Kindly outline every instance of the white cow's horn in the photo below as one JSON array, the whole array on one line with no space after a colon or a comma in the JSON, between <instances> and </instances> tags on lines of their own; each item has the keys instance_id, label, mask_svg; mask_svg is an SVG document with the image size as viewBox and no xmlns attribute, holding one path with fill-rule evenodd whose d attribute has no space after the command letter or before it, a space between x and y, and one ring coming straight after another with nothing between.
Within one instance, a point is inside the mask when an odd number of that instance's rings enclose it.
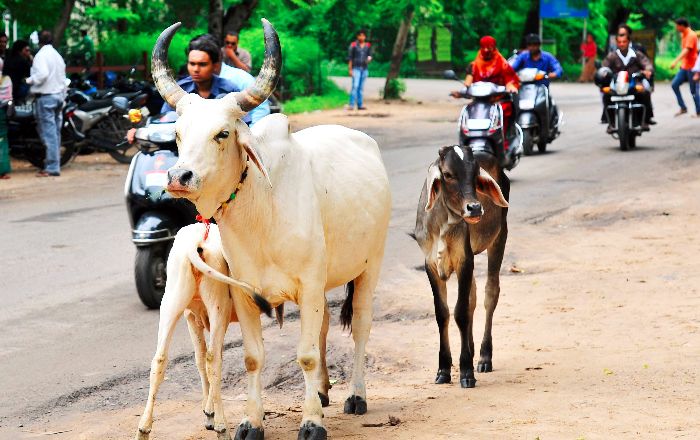
<instances>
[{"instance_id":1,"label":"white cow's horn","mask_svg":"<svg viewBox=\"0 0 700 440\"><path fill-rule=\"evenodd\" d=\"M178 21L163 31L158 38L153 48L151 69L153 78L157 89L163 98L171 107L176 108L178 101L187 94L177 83L170 72L168 66L168 51L171 40L181 25Z\"/></svg>"},{"instance_id":2,"label":"white cow's horn","mask_svg":"<svg viewBox=\"0 0 700 440\"><path fill-rule=\"evenodd\" d=\"M265 55L264 62L254 84L240 92L236 92L234 96L239 106L244 112L248 112L258 106L270 96L276 87L280 75L282 58L281 57L281 49L278 35L269 21L263 18L262 21L264 30L265 46Z\"/></svg>"}]
</instances>

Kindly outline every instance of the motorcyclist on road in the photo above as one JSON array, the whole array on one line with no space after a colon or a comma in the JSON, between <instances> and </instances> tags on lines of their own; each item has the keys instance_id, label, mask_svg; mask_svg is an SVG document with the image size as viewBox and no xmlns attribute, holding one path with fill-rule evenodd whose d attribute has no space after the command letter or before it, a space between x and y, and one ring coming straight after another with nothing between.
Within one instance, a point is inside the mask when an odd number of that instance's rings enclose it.
<instances>
[{"instance_id":1,"label":"motorcyclist on road","mask_svg":"<svg viewBox=\"0 0 700 440\"><path fill-rule=\"evenodd\" d=\"M541 50L541 40L538 34L528 34L525 39L527 50L520 53L511 63L515 73L525 68L535 68L548 74L543 78L536 81L536 84L542 84L549 88L550 79L558 78L563 75L563 70L558 60L551 53ZM552 111L552 120L556 120L558 113L558 108L549 93L549 104Z\"/></svg>"},{"instance_id":2,"label":"motorcyclist on road","mask_svg":"<svg viewBox=\"0 0 700 440\"><path fill-rule=\"evenodd\" d=\"M609 68L611 77L621 71L626 71L631 74L642 72L645 78L641 83L645 90L637 95L640 103L646 107L646 119L642 124L643 129L648 129L649 124L656 124L653 120L653 110L651 100L651 87L649 81L654 71L653 65L647 56L641 52L633 50L630 46L630 38L629 34L618 31L616 39L617 46L616 50L608 54L602 62L602 66ZM604 94L603 98L604 110L604 114L607 115L606 110L611 101L610 94ZM598 78L606 73L602 68L597 74ZM610 124L607 130L612 133L613 129Z\"/></svg>"},{"instance_id":3,"label":"motorcyclist on road","mask_svg":"<svg viewBox=\"0 0 700 440\"><path fill-rule=\"evenodd\" d=\"M484 81L493 83L498 85L505 86L507 92L513 93L517 93L520 86L519 80L514 70L497 49L496 40L491 36L485 36L480 39L480 49L476 58L468 67L464 83L465 87L469 87L475 82ZM508 141L510 129L513 125L513 104L507 101L501 103L504 117L504 132L506 135L505 148L508 149ZM462 91L454 91L450 94L456 98L462 96Z\"/></svg>"}]
</instances>

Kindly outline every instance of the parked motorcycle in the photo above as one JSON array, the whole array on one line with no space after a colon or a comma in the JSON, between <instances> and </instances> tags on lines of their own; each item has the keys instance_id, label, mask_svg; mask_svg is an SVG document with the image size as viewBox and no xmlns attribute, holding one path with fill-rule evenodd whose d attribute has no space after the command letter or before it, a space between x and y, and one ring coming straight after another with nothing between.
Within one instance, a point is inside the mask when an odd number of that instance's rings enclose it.
<instances>
[{"instance_id":1,"label":"parked motorcycle","mask_svg":"<svg viewBox=\"0 0 700 440\"><path fill-rule=\"evenodd\" d=\"M609 96L610 102L605 109L608 120L612 128L610 134L619 140L620 149L624 151L636 147L636 137L641 135L643 131L649 131L648 127L642 126L646 118L646 108L639 100L639 95L645 92L643 81L644 75L640 72L632 74L626 71L620 71L613 77L611 70L603 66L595 78L602 93ZM605 78L613 78L606 82Z\"/></svg>"},{"instance_id":2,"label":"parked motorcycle","mask_svg":"<svg viewBox=\"0 0 700 440\"><path fill-rule=\"evenodd\" d=\"M166 279L166 263L175 235L180 228L194 222L197 214L196 209L192 203L184 199L176 199L166 192L167 180L167 170L177 162L178 158L175 137L175 121L177 117L175 111L147 118L145 126L137 129L135 136L140 150L133 157L125 183L125 193L127 209L132 228L132 241L137 247L135 266L135 279L137 292L143 304L150 308L159 308L163 296Z\"/></svg>"},{"instance_id":3,"label":"parked motorcycle","mask_svg":"<svg viewBox=\"0 0 700 440\"><path fill-rule=\"evenodd\" d=\"M7 127L9 150L11 156L20 159L26 159L34 166L40 169L44 169L46 148L40 138L37 128L35 116L35 109L36 101L32 98L19 105L13 105L12 101L6 102L1 105L11 110L7 112ZM78 149L77 142L80 138L79 134L71 123L70 115L77 105L67 102L63 109L63 123L61 131L60 165L65 167L77 154Z\"/></svg>"},{"instance_id":4,"label":"parked motorcycle","mask_svg":"<svg viewBox=\"0 0 700 440\"><path fill-rule=\"evenodd\" d=\"M523 151L526 156L533 153L534 145L536 145L540 154L546 151L547 144L552 142L560 133L559 129L563 120L563 113L554 111L549 96L549 88L545 85L536 82L548 77L546 72L533 68L524 68L517 73L522 84L518 94L518 112L517 121L523 132Z\"/></svg>"},{"instance_id":5,"label":"parked motorcycle","mask_svg":"<svg viewBox=\"0 0 700 440\"><path fill-rule=\"evenodd\" d=\"M129 109L142 108L146 104L147 94L139 92L131 92L104 99L92 99L77 106L70 115L70 120L76 130L85 137L79 146L86 145L98 151L104 151L120 163L129 163L137 150L136 146L124 142L124 133L132 126L127 116Z\"/></svg>"},{"instance_id":6,"label":"parked motorcycle","mask_svg":"<svg viewBox=\"0 0 700 440\"><path fill-rule=\"evenodd\" d=\"M474 152L482 152L496 156L504 169L511 170L516 167L523 153L523 133L519 125L514 122L509 133L504 133L503 123L504 117L501 102L513 100L513 94L507 92L504 87L488 82L477 82L461 91L462 97L471 98L472 102L464 106L459 116L459 144L470 146ZM444 73L444 78L461 81L451 69ZM505 147L506 137L508 141L509 147L506 153Z\"/></svg>"}]
</instances>

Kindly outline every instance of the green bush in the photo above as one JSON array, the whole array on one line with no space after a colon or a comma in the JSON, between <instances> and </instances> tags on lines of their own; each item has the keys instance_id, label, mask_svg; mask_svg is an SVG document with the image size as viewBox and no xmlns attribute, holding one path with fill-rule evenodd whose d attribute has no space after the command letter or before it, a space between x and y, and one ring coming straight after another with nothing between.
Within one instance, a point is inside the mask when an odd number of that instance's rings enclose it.
<instances>
[{"instance_id":1,"label":"green bush","mask_svg":"<svg viewBox=\"0 0 700 440\"><path fill-rule=\"evenodd\" d=\"M394 78L389 81L387 85L385 90L381 92L383 99L400 99L402 94L406 91L406 86L405 81L398 78Z\"/></svg>"},{"instance_id":2,"label":"green bush","mask_svg":"<svg viewBox=\"0 0 700 440\"><path fill-rule=\"evenodd\" d=\"M332 81L327 81L323 87L324 93L320 95L302 96L294 98L284 103L283 112L286 114L291 114L307 112L318 110L323 110L341 107L348 102L348 94L337 86Z\"/></svg>"}]
</instances>

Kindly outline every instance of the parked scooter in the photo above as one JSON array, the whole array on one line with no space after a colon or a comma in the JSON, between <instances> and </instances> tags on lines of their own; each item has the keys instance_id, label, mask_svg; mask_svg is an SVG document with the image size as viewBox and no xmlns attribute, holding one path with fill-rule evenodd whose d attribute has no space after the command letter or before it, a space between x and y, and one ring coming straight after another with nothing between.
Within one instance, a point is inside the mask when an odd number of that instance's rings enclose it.
<instances>
[{"instance_id":1,"label":"parked scooter","mask_svg":"<svg viewBox=\"0 0 700 440\"><path fill-rule=\"evenodd\" d=\"M34 166L40 169L44 169L44 165L46 153L46 148L41 140L37 129L34 109L37 102L32 97L20 105L14 105L11 100L2 104L7 110L7 127L9 150L11 156L20 159L26 159ZM76 105L67 101L63 109L63 125L61 131L60 165L65 166L77 155L78 149L77 142L80 138L80 134L71 123L70 116Z\"/></svg>"},{"instance_id":2,"label":"parked scooter","mask_svg":"<svg viewBox=\"0 0 700 440\"><path fill-rule=\"evenodd\" d=\"M159 308L163 296L166 279L166 261L175 236L180 228L194 222L197 212L193 204L185 199L176 199L166 192L167 182L167 170L175 164L178 159L175 138L175 121L178 117L174 111L148 118L144 127L137 129L135 136L140 150L134 156L129 169L125 186L126 205L132 228L132 241L137 247L135 266L135 279L137 292L143 304L150 308Z\"/></svg>"},{"instance_id":3,"label":"parked scooter","mask_svg":"<svg viewBox=\"0 0 700 440\"><path fill-rule=\"evenodd\" d=\"M459 141L461 145L470 146L475 153L481 152L493 155L497 157L502 168L512 170L518 163L523 153L523 133L519 125L514 122L509 133L504 133L503 122L504 117L501 102L513 100L513 94L507 92L504 87L488 82L477 82L461 91L462 97L471 98L472 102L464 106L459 117ZM451 69L444 72L444 78L462 82ZM505 150L506 138L508 142L508 151Z\"/></svg>"},{"instance_id":4,"label":"parked scooter","mask_svg":"<svg viewBox=\"0 0 700 440\"><path fill-rule=\"evenodd\" d=\"M596 83L600 88L601 92L610 97L610 103L605 109L606 114L612 128L610 135L619 140L620 149L624 151L636 147L636 137L641 135L643 131L649 131L649 127L644 127L643 123L646 119L646 108L639 100L639 95L645 92L643 81L644 77L641 72L631 74L626 71L620 71L613 77L612 71L606 67L602 67L596 75Z\"/></svg>"},{"instance_id":5,"label":"parked scooter","mask_svg":"<svg viewBox=\"0 0 700 440\"><path fill-rule=\"evenodd\" d=\"M546 72L533 68L524 68L517 73L522 84L518 94L518 112L517 121L523 132L523 151L526 156L532 154L534 145L536 145L540 154L546 151L547 144L552 142L560 133L559 129L563 120L563 115L561 111L555 112L550 104L549 89L546 85L536 83L548 77Z\"/></svg>"},{"instance_id":6,"label":"parked scooter","mask_svg":"<svg viewBox=\"0 0 700 440\"><path fill-rule=\"evenodd\" d=\"M134 146L124 142L124 133L132 126L127 116L130 109L142 108L146 104L147 94L138 92L131 92L104 99L93 99L79 105L70 115L70 120L77 131L83 135L84 139L79 146L86 145L98 151L104 151L120 163L129 163L138 149Z\"/></svg>"}]
</instances>

